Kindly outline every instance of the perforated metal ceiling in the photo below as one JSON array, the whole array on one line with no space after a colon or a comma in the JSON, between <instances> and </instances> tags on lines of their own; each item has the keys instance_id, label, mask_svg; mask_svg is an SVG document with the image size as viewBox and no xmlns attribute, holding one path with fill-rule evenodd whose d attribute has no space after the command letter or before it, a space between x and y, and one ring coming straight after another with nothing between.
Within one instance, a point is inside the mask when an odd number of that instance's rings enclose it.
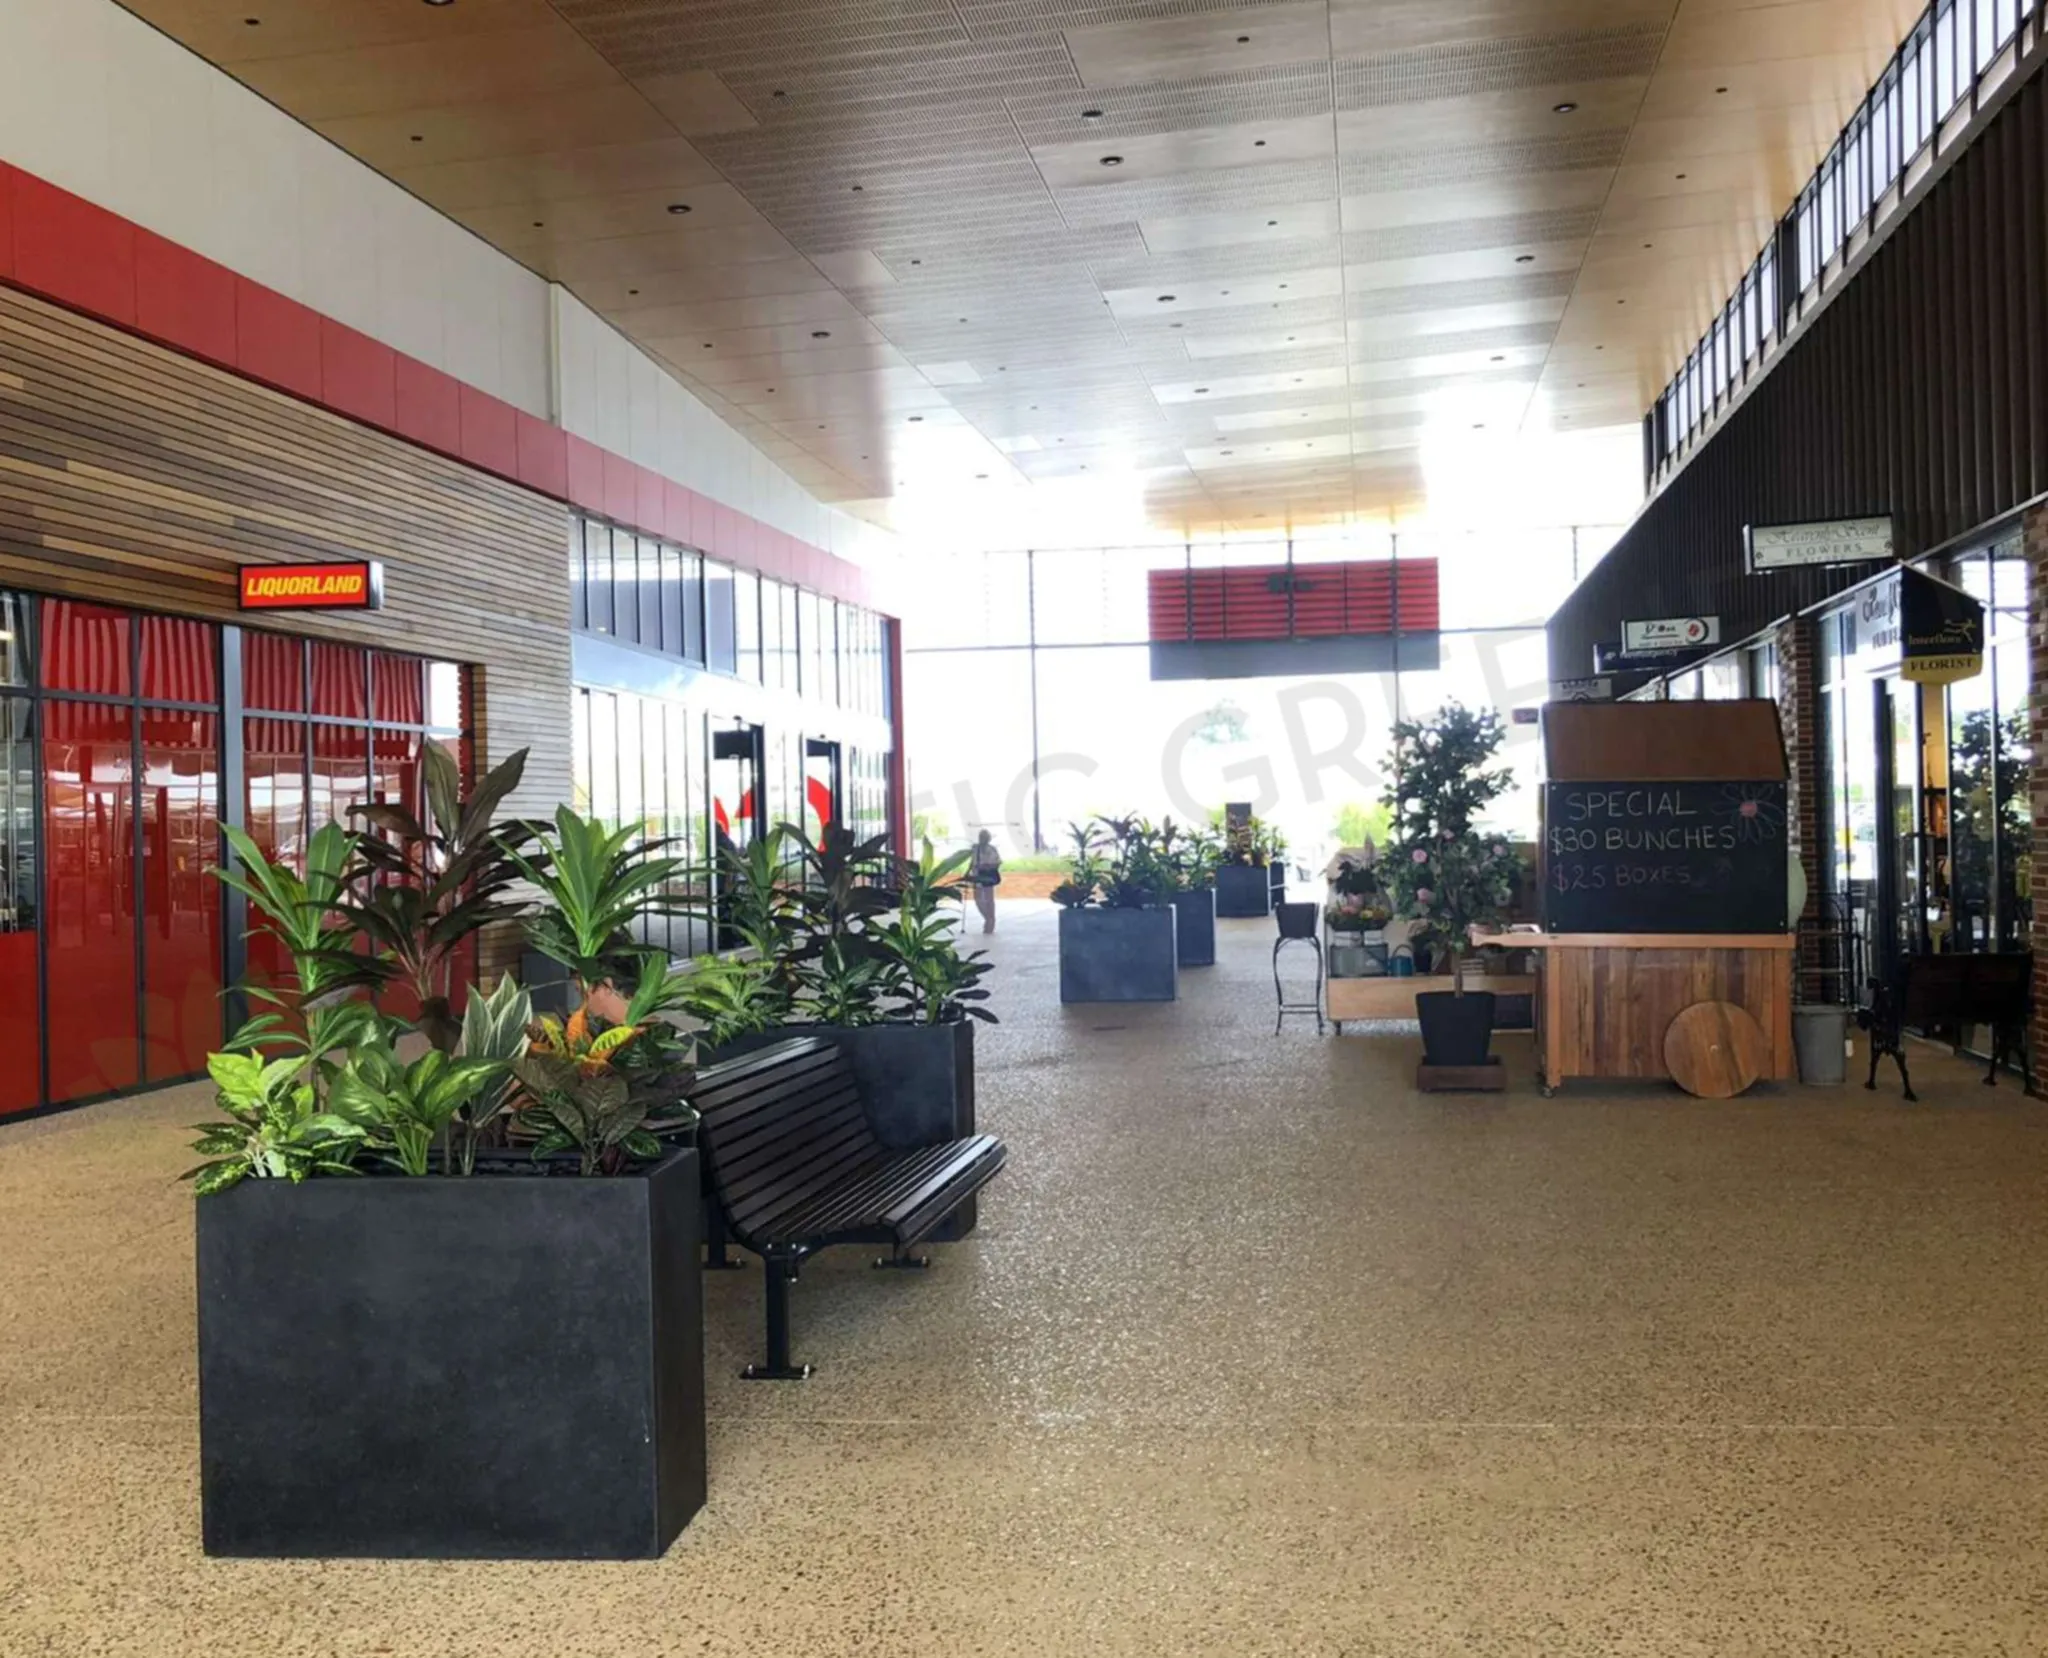
<instances>
[{"instance_id":1,"label":"perforated metal ceiling","mask_svg":"<svg viewBox=\"0 0 2048 1658\"><path fill-rule=\"evenodd\" d=\"M1162 527L1193 530L1405 512L1422 502L1421 442L1444 429L1577 429L1634 422L1910 19L1918 0L1161 0L188 0L127 0L139 12L593 306L659 357L807 486L884 521L915 498L1111 474L1131 479Z\"/></svg>"}]
</instances>

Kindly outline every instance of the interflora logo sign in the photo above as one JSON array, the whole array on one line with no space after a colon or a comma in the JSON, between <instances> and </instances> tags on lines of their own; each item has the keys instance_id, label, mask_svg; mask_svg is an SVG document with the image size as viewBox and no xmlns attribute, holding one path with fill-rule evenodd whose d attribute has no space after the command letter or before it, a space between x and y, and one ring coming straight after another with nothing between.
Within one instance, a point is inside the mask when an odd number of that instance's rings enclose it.
<instances>
[{"instance_id":1,"label":"interflora logo sign","mask_svg":"<svg viewBox=\"0 0 2048 1658\"><path fill-rule=\"evenodd\" d=\"M1886 517L1778 526L1750 526L1745 531L1748 571L1752 574L1790 568L1841 565L1892 559L1894 555L1893 522Z\"/></svg>"},{"instance_id":2,"label":"interflora logo sign","mask_svg":"<svg viewBox=\"0 0 2048 1658\"><path fill-rule=\"evenodd\" d=\"M1623 650L1629 654L1696 649L1717 644L1720 638L1719 617L1677 617L1645 620L1623 621Z\"/></svg>"},{"instance_id":3,"label":"interflora logo sign","mask_svg":"<svg viewBox=\"0 0 2048 1658\"><path fill-rule=\"evenodd\" d=\"M243 566L240 572L239 605L243 611L332 609L377 610L383 607L382 565L375 561L337 562Z\"/></svg>"}]
</instances>

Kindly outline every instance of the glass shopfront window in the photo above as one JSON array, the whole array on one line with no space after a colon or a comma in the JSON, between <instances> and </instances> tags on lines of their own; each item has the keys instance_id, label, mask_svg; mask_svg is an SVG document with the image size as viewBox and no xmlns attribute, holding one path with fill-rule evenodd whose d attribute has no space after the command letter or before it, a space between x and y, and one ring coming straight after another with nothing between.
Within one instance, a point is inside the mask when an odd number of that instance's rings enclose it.
<instances>
[{"instance_id":1,"label":"glass shopfront window","mask_svg":"<svg viewBox=\"0 0 2048 1658\"><path fill-rule=\"evenodd\" d=\"M247 829L269 855L299 861L308 829L370 798L420 806L426 742L466 753L464 671L454 665L62 599L0 593L0 1049L10 1056L0 1080L0 1112L71 1101L198 1074L223 1037L223 990L228 980L227 893L217 879L223 818ZM244 787L239 801L225 798L223 743L240 745ZM230 640L239 652L240 677L222 680ZM252 943L250 969L271 967Z\"/></svg>"},{"instance_id":2,"label":"glass shopfront window","mask_svg":"<svg viewBox=\"0 0 2048 1658\"><path fill-rule=\"evenodd\" d=\"M1858 983L1890 968L1904 952L2026 950L2032 922L2029 706L2028 571L2016 537L1930 565L1929 572L1971 593L1986 609L1986 664L1982 673L1946 686L1920 686L1898 677L1895 646L1880 640L1858 597L1819 618L1823 831L1828 849L1824 896L1852 928L1859 955Z\"/></svg>"}]
</instances>

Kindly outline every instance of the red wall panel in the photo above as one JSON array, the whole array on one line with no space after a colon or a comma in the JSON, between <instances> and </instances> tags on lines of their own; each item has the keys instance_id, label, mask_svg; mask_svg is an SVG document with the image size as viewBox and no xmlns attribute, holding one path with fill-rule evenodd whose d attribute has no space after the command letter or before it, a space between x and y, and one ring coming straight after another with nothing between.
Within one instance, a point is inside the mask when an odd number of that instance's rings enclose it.
<instances>
[{"instance_id":1,"label":"red wall panel","mask_svg":"<svg viewBox=\"0 0 2048 1658\"><path fill-rule=\"evenodd\" d=\"M693 510L692 492L671 480L664 480L663 520L661 533L669 540L679 545L691 545Z\"/></svg>"},{"instance_id":2,"label":"red wall panel","mask_svg":"<svg viewBox=\"0 0 2048 1658\"><path fill-rule=\"evenodd\" d=\"M321 318L307 307L257 283L236 278L237 367L244 375L316 402L322 396Z\"/></svg>"},{"instance_id":3,"label":"red wall panel","mask_svg":"<svg viewBox=\"0 0 2048 1658\"><path fill-rule=\"evenodd\" d=\"M0 161L0 280L12 278L14 271L14 203L16 171Z\"/></svg>"},{"instance_id":4,"label":"red wall panel","mask_svg":"<svg viewBox=\"0 0 2048 1658\"><path fill-rule=\"evenodd\" d=\"M625 457L606 451L603 455L604 483L604 503L602 509L606 516L620 523L631 524L635 518L638 504L637 467Z\"/></svg>"},{"instance_id":5,"label":"red wall panel","mask_svg":"<svg viewBox=\"0 0 2048 1658\"><path fill-rule=\"evenodd\" d=\"M395 429L397 354L392 348L332 319L320 319L321 400L333 408L356 419L388 430Z\"/></svg>"},{"instance_id":6,"label":"red wall panel","mask_svg":"<svg viewBox=\"0 0 2048 1658\"><path fill-rule=\"evenodd\" d=\"M138 804L142 830L144 1081L161 1081L204 1072L208 1050L217 1047L222 1037L222 906L215 873L219 835L217 792L219 765L216 717L143 711L144 784Z\"/></svg>"},{"instance_id":7,"label":"red wall panel","mask_svg":"<svg viewBox=\"0 0 2048 1658\"><path fill-rule=\"evenodd\" d=\"M638 528L648 533L658 535L663 533L666 516L663 476L647 468L636 466L636 503L633 521Z\"/></svg>"},{"instance_id":8,"label":"red wall panel","mask_svg":"<svg viewBox=\"0 0 2048 1658\"><path fill-rule=\"evenodd\" d=\"M45 930L48 941L48 1035L52 1100L69 1101L132 1086L139 1080L135 995L134 798L131 757L132 707L76 702L45 703Z\"/></svg>"},{"instance_id":9,"label":"red wall panel","mask_svg":"<svg viewBox=\"0 0 2048 1658\"><path fill-rule=\"evenodd\" d=\"M455 379L413 358L400 354L395 363L395 430L401 435L448 455L461 454L461 387Z\"/></svg>"},{"instance_id":10,"label":"red wall panel","mask_svg":"<svg viewBox=\"0 0 2048 1658\"><path fill-rule=\"evenodd\" d=\"M460 426L460 455L465 461L508 478L518 477L517 412L512 405L464 383L460 388L459 412Z\"/></svg>"},{"instance_id":11,"label":"red wall panel","mask_svg":"<svg viewBox=\"0 0 2048 1658\"><path fill-rule=\"evenodd\" d=\"M237 361L236 279L231 271L151 232L139 230L136 235L136 326L144 333L188 353L231 368Z\"/></svg>"},{"instance_id":12,"label":"red wall panel","mask_svg":"<svg viewBox=\"0 0 2048 1658\"><path fill-rule=\"evenodd\" d=\"M515 416L519 482L557 500L568 497L567 435L561 429L519 410Z\"/></svg>"},{"instance_id":13,"label":"red wall panel","mask_svg":"<svg viewBox=\"0 0 2048 1658\"><path fill-rule=\"evenodd\" d=\"M20 284L73 307L125 326L134 326L136 314L135 228L128 222L26 173L14 174L14 276Z\"/></svg>"},{"instance_id":14,"label":"red wall panel","mask_svg":"<svg viewBox=\"0 0 2048 1658\"><path fill-rule=\"evenodd\" d=\"M0 1054L5 1054L5 1063L0 1065L0 1115L33 1107L40 1102L40 1052L41 1026L38 996L38 934L32 931L0 932Z\"/></svg>"},{"instance_id":15,"label":"red wall panel","mask_svg":"<svg viewBox=\"0 0 2048 1658\"><path fill-rule=\"evenodd\" d=\"M592 512L604 512L606 508L605 469L605 452L596 445L573 434L566 434L568 498L573 504Z\"/></svg>"}]
</instances>

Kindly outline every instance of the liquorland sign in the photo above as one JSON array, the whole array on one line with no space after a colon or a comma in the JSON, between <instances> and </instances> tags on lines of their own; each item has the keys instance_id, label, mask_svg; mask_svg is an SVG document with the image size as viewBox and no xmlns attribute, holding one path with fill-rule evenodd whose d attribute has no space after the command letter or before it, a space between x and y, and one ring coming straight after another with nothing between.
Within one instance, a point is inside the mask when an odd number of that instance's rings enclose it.
<instances>
[{"instance_id":1,"label":"liquorland sign","mask_svg":"<svg viewBox=\"0 0 2048 1658\"><path fill-rule=\"evenodd\" d=\"M1869 518L1782 526L1750 526L1744 531L1747 569L1752 574L1791 568L1844 565L1889 559L1894 557L1893 525L1891 518Z\"/></svg>"},{"instance_id":2,"label":"liquorland sign","mask_svg":"<svg viewBox=\"0 0 2048 1658\"><path fill-rule=\"evenodd\" d=\"M240 569L239 606L244 611L331 609L379 610L383 601L382 565L373 560L324 563L245 566Z\"/></svg>"}]
</instances>

